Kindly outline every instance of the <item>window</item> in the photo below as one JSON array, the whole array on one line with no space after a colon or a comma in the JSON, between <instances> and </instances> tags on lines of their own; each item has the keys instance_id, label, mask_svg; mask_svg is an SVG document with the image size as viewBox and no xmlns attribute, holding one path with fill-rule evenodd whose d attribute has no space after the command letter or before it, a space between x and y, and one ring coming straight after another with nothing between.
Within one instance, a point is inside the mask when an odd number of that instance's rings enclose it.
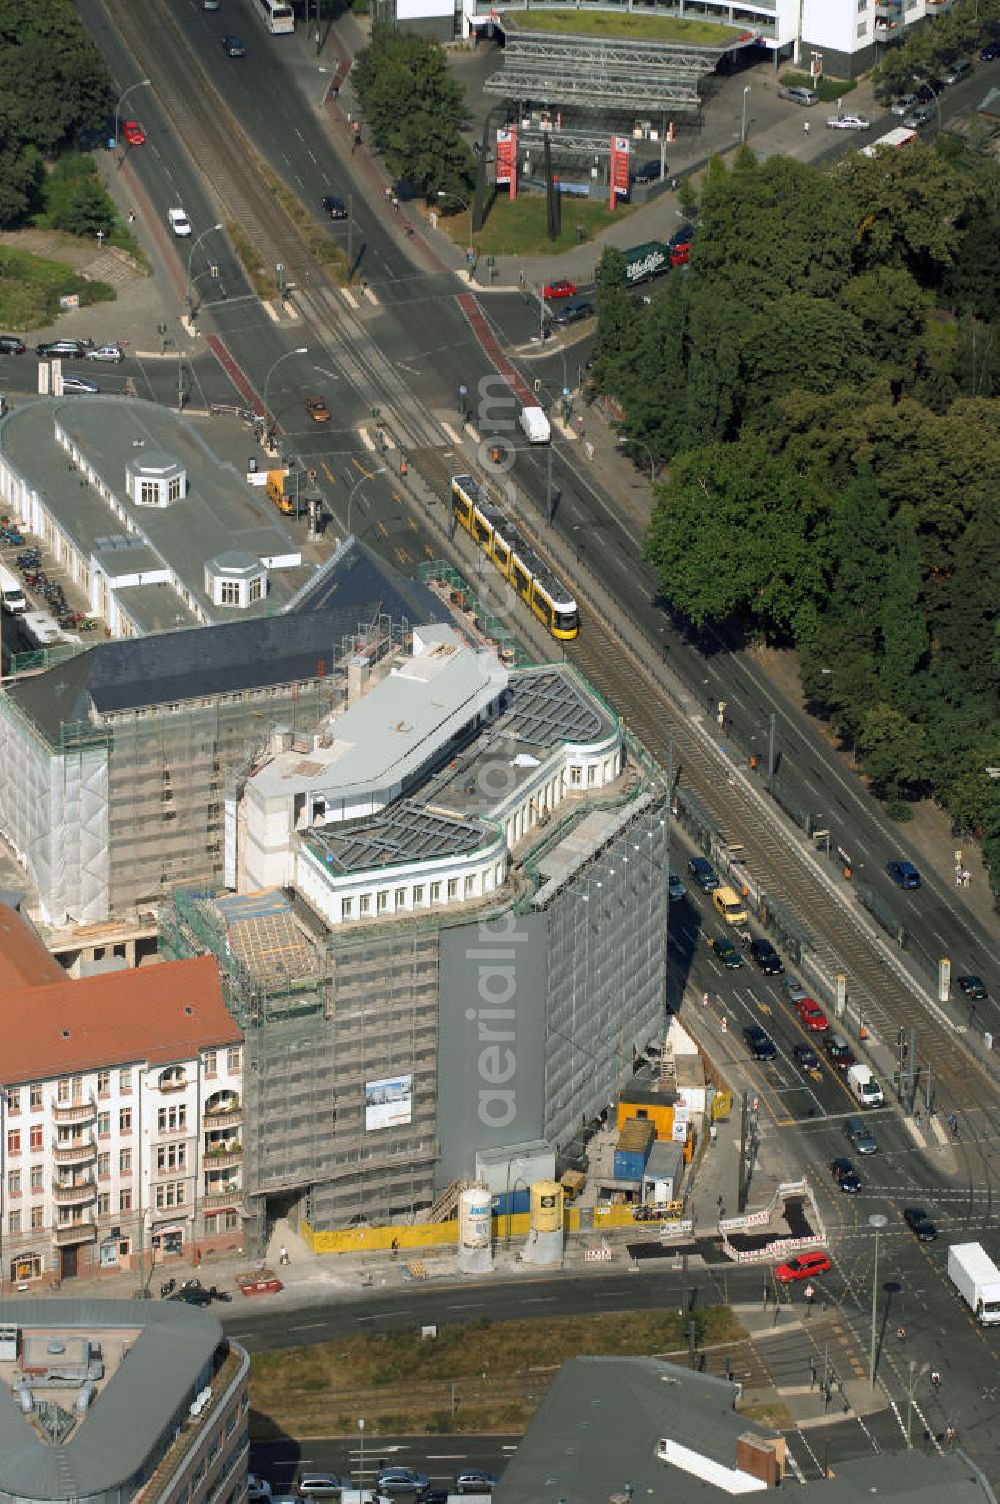
<instances>
[{"instance_id":1,"label":"window","mask_svg":"<svg viewBox=\"0 0 1000 1504\"><path fill-rule=\"evenodd\" d=\"M364 916L369 914L371 909L371 898L370 894L361 894L359 900L359 914Z\"/></svg>"},{"instance_id":2,"label":"window","mask_svg":"<svg viewBox=\"0 0 1000 1504\"><path fill-rule=\"evenodd\" d=\"M249 601L252 603L263 599L263 577L258 575L251 579L249 583Z\"/></svg>"},{"instance_id":3,"label":"window","mask_svg":"<svg viewBox=\"0 0 1000 1504\"><path fill-rule=\"evenodd\" d=\"M229 1048L227 1052L227 1071L231 1073L238 1073L241 1068L241 1051L239 1046Z\"/></svg>"},{"instance_id":4,"label":"window","mask_svg":"<svg viewBox=\"0 0 1000 1504\"><path fill-rule=\"evenodd\" d=\"M425 901L425 890L424 885L420 884L413 887L413 902L414 906L423 905Z\"/></svg>"},{"instance_id":5,"label":"window","mask_svg":"<svg viewBox=\"0 0 1000 1504\"><path fill-rule=\"evenodd\" d=\"M595 765L589 764L587 770L587 782L589 786L595 785L596 781L597 770Z\"/></svg>"},{"instance_id":6,"label":"window","mask_svg":"<svg viewBox=\"0 0 1000 1504\"><path fill-rule=\"evenodd\" d=\"M33 1192L44 1190L44 1165L37 1164L30 1167L30 1187Z\"/></svg>"},{"instance_id":7,"label":"window","mask_svg":"<svg viewBox=\"0 0 1000 1504\"><path fill-rule=\"evenodd\" d=\"M124 1095L132 1094L132 1074L130 1068L123 1068L119 1070L119 1092Z\"/></svg>"},{"instance_id":8,"label":"window","mask_svg":"<svg viewBox=\"0 0 1000 1504\"><path fill-rule=\"evenodd\" d=\"M453 878L448 880L447 887L447 895L449 900L453 900L457 899L459 886L458 879Z\"/></svg>"},{"instance_id":9,"label":"window","mask_svg":"<svg viewBox=\"0 0 1000 1504\"><path fill-rule=\"evenodd\" d=\"M43 1105L42 1085L38 1084L33 1084L29 1086L29 1106L31 1110L40 1110Z\"/></svg>"},{"instance_id":10,"label":"window","mask_svg":"<svg viewBox=\"0 0 1000 1504\"><path fill-rule=\"evenodd\" d=\"M168 1171L186 1168L186 1154L187 1144L182 1143L162 1145L157 1148L157 1171Z\"/></svg>"},{"instance_id":11,"label":"window","mask_svg":"<svg viewBox=\"0 0 1000 1504\"><path fill-rule=\"evenodd\" d=\"M475 876L466 876L464 884L464 897L467 899L474 896L475 890Z\"/></svg>"},{"instance_id":12,"label":"window","mask_svg":"<svg viewBox=\"0 0 1000 1504\"><path fill-rule=\"evenodd\" d=\"M441 882L432 882L430 885L430 899L431 903L436 903L440 901L441 889Z\"/></svg>"},{"instance_id":13,"label":"window","mask_svg":"<svg viewBox=\"0 0 1000 1504\"><path fill-rule=\"evenodd\" d=\"M8 1172L7 1181L8 1194L11 1196L19 1196L21 1193L21 1172L19 1168Z\"/></svg>"},{"instance_id":14,"label":"window","mask_svg":"<svg viewBox=\"0 0 1000 1504\"><path fill-rule=\"evenodd\" d=\"M132 1192L131 1188L125 1188L120 1191L119 1196L119 1210L123 1212L128 1211L132 1209Z\"/></svg>"},{"instance_id":15,"label":"window","mask_svg":"<svg viewBox=\"0 0 1000 1504\"><path fill-rule=\"evenodd\" d=\"M132 1152L131 1148L121 1148L119 1155L119 1171L123 1174L130 1174L132 1170Z\"/></svg>"},{"instance_id":16,"label":"window","mask_svg":"<svg viewBox=\"0 0 1000 1504\"><path fill-rule=\"evenodd\" d=\"M157 481L147 480L141 480L140 485L140 505L153 506L157 505L159 498L159 487Z\"/></svg>"},{"instance_id":17,"label":"window","mask_svg":"<svg viewBox=\"0 0 1000 1504\"><path fill-rule=\"evenodd\" d=\"M15 1114L20 1112L20 1103L21 1101L20 1090L16 1088L10 1088L6 1094L6 1102L8 1113Z\"/></svg>"},{"instance_id":18,"label":"window","mask_svg":"<svg viewBox=\"0 0 1000 1504\"><path fill-rule=\"evenodd\" d=\"M21 1135L19 1130L9 1130L7 1136L7 1154L13 1155L21 1153Z\"/></svg>"},{"instance_id":19,"label":"window","mask_svg":"<svg viewBox=\"0 0 1000 1504\"><path fill-rule=\"evenodd\" d=\"M98 1179L106 1179L110 1177L111 1160L110 1153L103 1152L98 1155L97 1163L98 1175Z\"/></svg>"},{"instance_id":20,"label":"window","mask_svg":"<svg viewBox=\"0 0 1000 1504\"><path fill-rule=\"evenodd\" d=\"M119 1115L119 1131L122 1133L130 1133L132 1130L132 1108L121 1108Z\"/></svg>"},{"instance_id":21,"label":"window","mask_svg":"<svg viewBox=\"0 0 1000 1504\"><path fill-rule=\"evenodd\" d=\"M97 1073L97 1087L98 1095L102 1097L109 1095L110 1093L111 1074L109 1070L102 1070Z\"/></svg>"},{"instance_id":22,"label":"window","mask_svg":"<svg viewBox=\"0 0 1000 1504\"><path fill-rule=\"evenodd\" d=\"M867 21L858 23L857 32L857 37L862 38L867 35L868 27Z\"/></svg>"},{"instance_id":23,"label":"window","mask_svg":"<svg viewBox=\"0 0 1000 1504\"><path fill-rule=\"evenodd\" d=\"M580 766L573 765L570 769L570 782L572 786L580 786L582 782L582 770Z\"/></svg>"},{"instance_id":24,"label":"window","mask_svg":"<svg viewBox=\"0 0 1000 1504\"><path fill-rule=\"evenodd\" d=\"M217 1073L217 1052L213 1050L204 1052L203 1062L205 1074L214 1077Z\"/></svg>"},{"instance_id":25,"label":"window","mask_svg":"<svg viewBox=\"0 0 1000 1504\"><path fill-rule=\"evenodd\" d=\"M18 1209L9 1212L8 1217L8 1232L11 1234L19 1234L21 1231L21 1211Z\"/></svg>"},{"instance_id":26,"label":"window","mask_svg":"<svg viewBox=\"0 0 1000 1504\"><path fill-rule=\"evenodd\" d=\"M68 1079L60 1079L57 1084L57 1104L64 1105L70 1102L70 1084Z\"/></svg>"},{"instance_id":27,"label":"window","mask_svg":"<svg viewBox=\"0 0 1000 1504\"><path fill-rule=\"evenodd\" d=\"M348 897L341 900L341 918L343 922L352 918L353 900Z\"/></svg>"},{"instance_id":28,"label":"window","mask_svg":"<svg viewBox=\"0 0 1000 1504\"><path fill-rule=\"evenodd\" d=\"M44 1147L44 1126L41 1124L35 1124L30 1127L30 1149L33 1151L41 1151Z\"/></svg>"},{"instance_id":29,"label":"window","mask_svg":"<svg viewBox=\"0 0 1000 1504\"><path fill-rule=\"evenodd\" d=\"M175 502L181 498L182 494L182 477L176 476L170 479L168 483L168 501Z\"/></svg>"},{"instance_id":30,"label":"window","mask_svg":"<svg viewBox=\"0 0 1000 1504\"><path fill-rule=\"evenodd\" d=\"M97 1211L99 1217L109 1216L111 1209L111 1202L110 1193L106 1192L100 1192L97 1198Z\"/></svg>"},{"instance_id":31,"label":"window","mask_svg":"<svg viewBox=\"0 0 1000 1504\"><path fill-rule=\"evenodd\" d=\"M168 1108L159 1108L158 1113L158 1131L163 1132L183 1131L186 1127L186 1104L179 1104Z\"/></svg>"},{"instance_id":32,"label":"window","mask_svg":"<svg viewBox=\"0 0 1000 1504\"><path fill-rule=\"evenodd\" d=\"M240 602L240 586L238 581L226 580L222 580L221 585L220 597L222 605L238 605Z\"/></svg>"},{"instance_id":33,"label":"window","mask_svg":"<svg viewBox=\"0 0 1000 1504\"><path fill-rule=\"evenodd\" d=\"M106 1137L110 1136L111 1128L111 1116L109 1112L100 1112L97 1118L97 1128L99 1137Z\"/></svg>"},{"instance_id":34,"label":"window","mask_svg":"<svg viewBox=\"0 0 1000 1504\"><path fill-rule=\"evenodd\" d=\"M30 1225L32 1230L40 1230L44 1225L44 1208L41 1206L33 1206L30 1210Z\"/></svg>"},{"instance_id":35,"label":"window","mask_svg":"<svg viewBox=\"0 0 1000 1504\"><path fill-rule=\"evenodd\" d=\"M384 890L380 890L377 894L376 902L377 910L379 914L386 912L388 907L388 893Z\"/></svg>"},{"instance_id":36,"label":"window","mask_svg":"<svg viewBox=\"0 0 1000 1504\"><path fill-rule=\"evenodd\" d=\"M397 888L395 892L395 908L398 910L404 909L406 905L406 888Z\"/></svg>"},{"instance_id":37,"label":"window","mask_svg":"<svg viewBox=\"0 0 1000 1504\"><path fill-rule=\"evenodd\" d=\"M155 1202L157 1209L165 1209L184 1206L186 1198L185 1181L174 1181L158 1185L155 1189Z\"/></svg>"}]
</instances>

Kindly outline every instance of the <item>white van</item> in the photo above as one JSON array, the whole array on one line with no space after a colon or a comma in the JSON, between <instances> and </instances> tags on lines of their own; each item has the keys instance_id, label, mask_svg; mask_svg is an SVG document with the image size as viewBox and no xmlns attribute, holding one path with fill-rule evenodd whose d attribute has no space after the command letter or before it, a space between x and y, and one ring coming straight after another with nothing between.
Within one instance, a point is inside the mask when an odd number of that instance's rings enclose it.
<instances>
[{"instance_id":1,"label":"white van","mask_svg":"<svg viewBox=\"0 0 1000 1504\"><path fill-rule=\"evenodd\" d=\"M551 432L549 420L543 409L539 406L526 406L521 409L520 420L521 427L531 444L546 443L550 442Z\"/></svg>"},{"instance_id":2,"label":"white van","mask_svg":"<svg viewBox=\"0 0 1000 1504\"><path fill-rule=\"evenodd\" d=\"M16 576L6 566L0 565L0 601L4 613L12 615L19 615L25 613L28 608L28 603L20 583Z\"/></svg>"}]
</instances>

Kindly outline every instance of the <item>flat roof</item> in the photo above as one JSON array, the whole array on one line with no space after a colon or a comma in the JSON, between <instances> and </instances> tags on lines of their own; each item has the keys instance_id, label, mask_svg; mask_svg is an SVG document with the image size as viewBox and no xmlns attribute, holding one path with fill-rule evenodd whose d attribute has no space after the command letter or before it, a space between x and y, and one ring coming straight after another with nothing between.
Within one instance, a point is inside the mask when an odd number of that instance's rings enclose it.
<instances>
[{"instance_id":1,"label":"flat roof","mask_svg":"<svg viewBox=\"0 0 1000 1504\"><path fill-rule=\"evenodd\" d=\"M14 409L0 429L0 446L29 487L40 494L43 504L85 559L102 556L102 539L123 533L146 545L159 569L166 567L211 623L264 614L282 608L313 574L313 565L300 562L300 548L261 489L250 486L233 465L218 456L188 419L157 403L116 397L75 395L62 398L41 398ZM299 563L270 570L267 597L245 608L216 606L205 589L205 562L233 548L264 558L292 557ZM145 462L156 468L175 461L187 474L187 495L165 507L134 505L128 498L125 467ZM116 501L122 515L113 510L97 488L86 480L56 437L55 424L61 426ZM171 586L155 584L138 588L176 597L175 614L185 615L183 597Z\"/></svg>"},{"instance_id":2,"label":"flat roof","mask_svg":"<svg viewBox=\"0 0 1000 1504\"><path fill-rule=\"evenodd\" d=\"M61 1443L51 1443L22 1411L17 1398L7 1383L0 1383L0 1493L24 1500L63 1501L105 1495L131 1497L137 1478L148 1472L175 1435L177 1416L211 1380L214 1357L224 1335L217 1319L178 1302L141 1302L96 1298L23 1299L0 1300L0 1324L18 1326L24 1334L82 1337L98 1343L114 1370L90 1407ZM78 1389L39 1390L39 1397L55 1401L71 1413Z\"/></svg>"},{"instance_id":3,"label":"flat roof","mask_svg":"<svg viewBox=\"0 0 1000 1504\"><path fill-rule=\"evenodd\" d=\"M385 797L394 786L404 787L458 735L499 698L508 681L508 672L491 650L471 648L449 625L436 623L414 630L413 654L394 660L389 674L340 715L330 719L315 745L306 752L291 750L272 758L254 776L251 783L267 798L306 789L348 801Z\"/></svg>"},{"instance_id":4,"label":"flat roof","mask_svg":"<svg viewBox=\"0 0 1000 1504\"><path fill-rule=\"evenodd\" d=\"M538 870L544 881L533 898L534 907L541 908L552 899L574 873L613 839L617 832L632 821L638 813L654 803L654 795L645 793L619 808L593 810L574 825L561 840L536 861ZM662 873L666 881L666 865Z\"/></svg>"}]
</instances>

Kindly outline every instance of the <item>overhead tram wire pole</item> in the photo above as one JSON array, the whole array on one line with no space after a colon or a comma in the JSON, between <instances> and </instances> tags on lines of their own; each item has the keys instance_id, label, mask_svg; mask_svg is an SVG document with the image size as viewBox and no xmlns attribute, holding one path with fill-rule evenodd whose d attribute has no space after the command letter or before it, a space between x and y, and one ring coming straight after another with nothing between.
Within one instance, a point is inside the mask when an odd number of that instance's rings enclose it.
<instances>
[{"instance_id":1,"label":"overhead tram wire pole","mask_svg":"<svg viewBox=\"0 0 1000 1504\"><path fill-rule=\"evenodd\" d=\"M472 257L474 250L472 242L473 234L473 212L471 203L460 196L447 190L437 190L436 195L437 199L450 199L461 205L469 213L469 233L467 245L467 253L468 277L471 282L473 276L473 262Z\"/></svg>"},{"instance_id":2,"label":"overhead tram wire pole","mask_svg":"<svg viewBox=\"0 0 1000 1504\"><path fill-rule=\"evenodd\" d=\"M118 100L115 108L114 127L115 142L117 143L119 132L119 122L122 111L122 105L129 94L138 89L151 86L151 80L145 78L130 85L123 91Z\"/></svg>"},{"instance_id":3,"label":"overhead tram wire pole","mask_svg":"<svg viewBox=\"0 0 1000 1504\"><path fill-rule=\"evenodd\" d=\"M272 364L265 379L263 395L264 421L267 426L270 413L268 402L269 386L273 373L282 362L292 357L306 355L308 351L307 347L298 347L280 355Z\"/></svg>"},{"instance_id":4,"label":"overhead tram wire pole","mask_svg":"<svg viewBox=\"0 0 1000 1504\"><path fill-rule=\"evenodd\" d=\"M741 125L741 134L740 138L741 144L745 144L747 133L747 105L748 97L751 93L751 86L747 85L743 88Z\"/></svg>"},{"instance_id":5,"label":"overhead tram wire pole","mask_svg":"<svg viewBox=\"0 0 1000 1504\"><path fill-rule=\"evenodd\" d=\"M193 319L195 313L193 293L192 275L193 259L198 247L207 236L222 229L222 223L216 223L204 231L194 240L188 257L186 283L186 297L189 319Z\"/></svg>"},{"instance_id":6,"label":"overhead tram wire pole","mask_svg":"<svg viewBox=\"0 0 1000 1504\"><path fill-rule=\"evenodd\" d=\"M388 473L384 467L372 472L362 475L352 487L349 497L347 513L345 537L351 535L351 513L354 497L360 487L370 480Z\"/></svg>"},{"instance_id":7,"label":"overhead tram wire pole","mask_svg":"<svg viewBox=\"0 0 1000 1504\"><path fill-rule=\"evenodd\" d=\"M879 1212L869 1216L869 1224L874 1230L875 1235L872 1286L872 1298L869 1377L870 1386L874 1388L875 1378L877 1342L877 1308L879 1237L881 1229L887 1224L887 1217Z\"/></svg>"}]
</instances>

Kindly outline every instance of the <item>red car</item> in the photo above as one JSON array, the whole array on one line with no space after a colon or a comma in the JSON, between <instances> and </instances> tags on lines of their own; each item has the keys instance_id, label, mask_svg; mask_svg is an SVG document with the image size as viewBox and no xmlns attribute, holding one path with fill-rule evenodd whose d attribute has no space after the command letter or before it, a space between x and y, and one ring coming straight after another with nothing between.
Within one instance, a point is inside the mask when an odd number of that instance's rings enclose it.
<instances>
[{"instance_id":1,"label":"red car","mask_svg":"<svg viewBox=\"0 0 1000 1504\"><path fill-rule=\"evenodd\" d=\"M828 1019L812 998L807 997L800 1000L796 1006L801 1020L807 1029L813 1032L825 1032L829 1027Z\"/></svg>"},{"instance_id":2,"label":"red car","mask_svg":"<svg viewBox=\"0 0 1000 1504\"><path fill-rule=\"evenodd\" d=\"M670 261L671 267L687 264L689 260L690 243L685 243L675 246L671 246L670 251Z\"/></svg>"},{"instance_id":3,"label":"red car","mask_svg":"<svg viewBox=\"0 0 1000 1504\"><path fill-rule=\"evenodd\" d=\"M545 299L559 299L576 296L577 290L576 284L566 279L560 279L550 284L546 284L543 289L543 295Z\"/></svg>"},{"instance_id":4,"label":"red car","mask_svg":"<svg viewBox=\"0 0 1000 1504\"><path fill-rule=\"evenodd\" d=\"M122 128L124 137L126 141L130 146L135 147L142 146L145 142L145 134L140 124L135 121L125 121Z\"/></svg>"},{"instance_id":5,"label":"red car","mask_svg":"<svg viewBox=\"0 0 1000 1504\"><path fill-rule=\"evenodd\" d=\"M803 1280L829 1272L831 1268L831 1260L821 1249L802 1254L776 1266L774 1270L774 1277L782 1283Z\"/></svg>"}]
</instances>

